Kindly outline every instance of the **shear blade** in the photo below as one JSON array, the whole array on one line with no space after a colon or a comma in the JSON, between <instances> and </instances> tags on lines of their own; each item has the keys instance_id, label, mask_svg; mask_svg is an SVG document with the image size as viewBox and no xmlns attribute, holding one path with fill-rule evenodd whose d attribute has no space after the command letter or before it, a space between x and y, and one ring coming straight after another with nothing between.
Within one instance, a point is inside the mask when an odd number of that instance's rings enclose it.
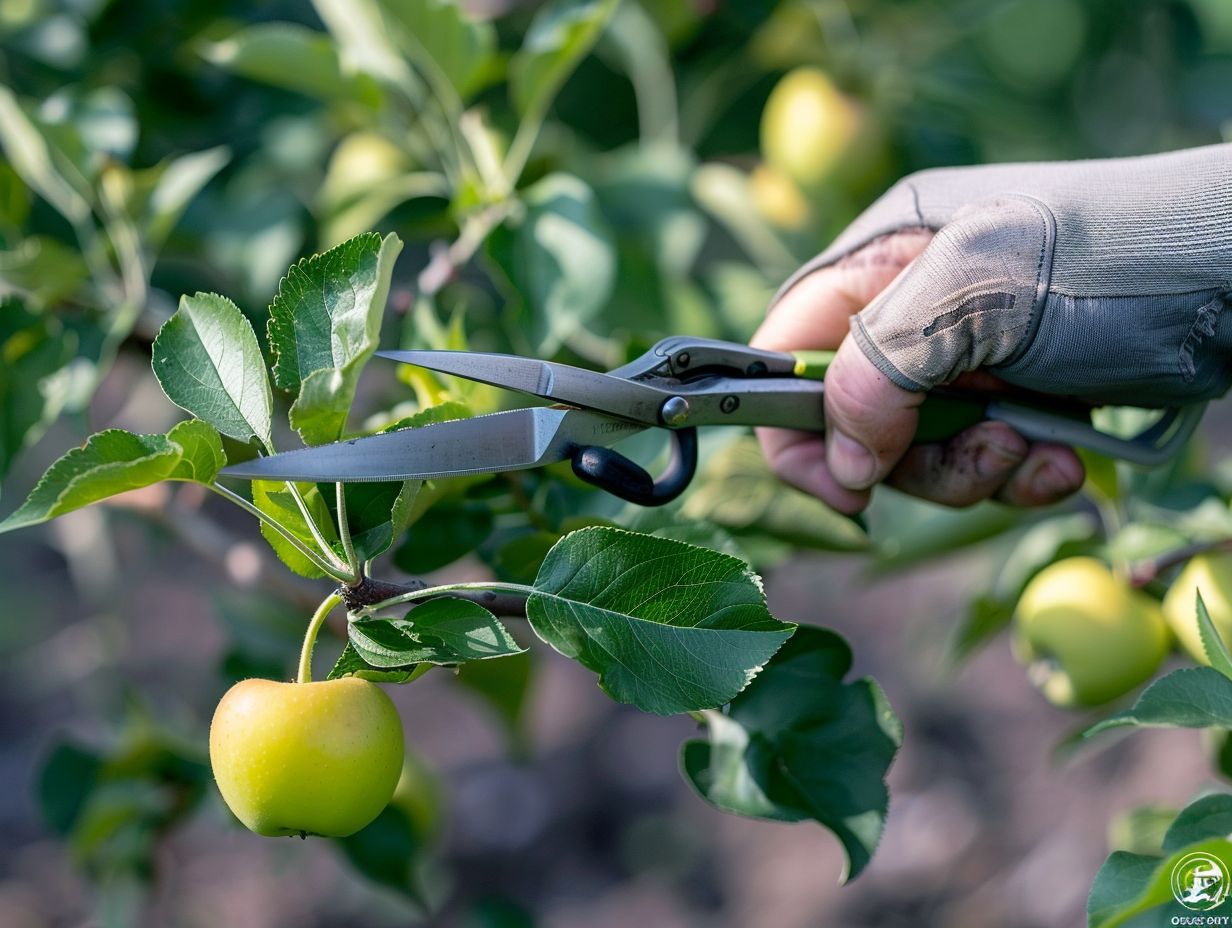
<instances>
[{"instance_id":1,"label":"shear blade","mask_svg":"<svg viewBox=\"0 0 1232 928\"><path fill-rule=\"evenodd\" d=\"M459 351L428 350L377 351L379 357L573 406L595 410L650 425L659 425L659 406L672 394L656 387L611 374L592 371L566 364L505 354Z\"/></svg>"},{"instance_id":2,"label":"shear blade","mask_svg":"<svg viewBox=\"0 0 1232 928\"><path fill-rule=\"evenodd\" d=\"M641 430L643 426L587 411L558 407L522 409L406 429L262 457L222 469L221 476L266 480L316 482L362 482L424 479L503 472L536 467L569 458L577 448L592 445L606 446Z\"/></svg>"}]
</instances>

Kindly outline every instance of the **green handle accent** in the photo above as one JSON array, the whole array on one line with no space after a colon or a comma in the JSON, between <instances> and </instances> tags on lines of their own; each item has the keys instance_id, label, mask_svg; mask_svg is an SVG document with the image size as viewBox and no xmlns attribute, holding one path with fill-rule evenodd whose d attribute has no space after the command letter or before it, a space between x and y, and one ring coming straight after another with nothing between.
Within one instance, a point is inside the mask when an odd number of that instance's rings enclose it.
<instances>
[{"instance_id":1,"label":"green handle accent","mask_svg":"<svg viewBox=\"0 0 1232 928\"><path fill-rule=\"evenodd\" d=\"M791 352L796 360L795 367L793 372L794 376L806 379L823 380L829 367L835 357L836 351L818 350L816 351L803 351Z\"/></svg>"},{"instance_id":2,"label":"green handle accent","mask_svg":"<svg viewBox=\"0 0 1232 928\"><path fill-rule=\"evenodd\" d=\"M970 393L959 389L943 387L930 392L919 407L919 417L914 444L944 441L989 418L989 403L1006 399L996 394ZM1015 398L1011 402L1016 409L1032 410L1051 420L1070 420L1090 426L1089 408L1029 399ZM792 353L795 359L794 375L804 379L823 380L836 355L835 351L799 351ZM996 418L1003 418L1000 414L993 413Z\"/></svg>"},{"instance_id":3,"label":"green handle accent","mask_svg":"<svg viewBox=\"0 0 1232 928\"><path fill-rule=\"evenodd\" d=\"M915 439L917 443L941 441L950 438L985 418L986 397L965 396L942 392L931 393L919 407L919 423ZM823 380L835 356L836 351L816 350L792 352L796 360L794 375L803 379Z\"/></svg>"},{"instance_id":4,"label":"green handle accent","mask_svg":"<svg viewBox=\"0 0 1232 928\"><path fill-rule=\"evenodd\" d=\"M987 397L969 397L952 394L934 393L928 396L919 407L919 418L914 443L923 443L943 441L984 420L986 416Z\"/></svg>"},{"instance_id":5,"label":"green handle accent","mask_svg":"<svg viewBox=\"0 0 1232 928\"><path fill-rule=\"evenodd\" d=\"M997 394L976 394L950 388L942 388L929 393L919 408L919 419L914 443L943 441L980 422L991 419L1006 421L1027 438L1077 444L1101 439L1101 435L1091 424L1090 407L1042 398L1011 398ZM1056 429L1066 427L1066 435L1062 438ZM1006 418L1012 410L1016 418ZM1076 432L1072 430L1075 425L1082 427ZM1123 450L1114 456L1123 457Z\"/></svg>"}]
</instances>

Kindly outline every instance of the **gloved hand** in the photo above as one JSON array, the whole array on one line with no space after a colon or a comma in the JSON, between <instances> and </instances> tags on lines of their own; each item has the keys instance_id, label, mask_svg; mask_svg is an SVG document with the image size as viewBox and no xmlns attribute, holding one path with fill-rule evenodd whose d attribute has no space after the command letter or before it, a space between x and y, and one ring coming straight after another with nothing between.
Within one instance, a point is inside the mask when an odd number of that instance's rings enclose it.
<instances>
[{"instance_id":1,"label":"gloved hand","mask_svg":"<svg viewBox=\"0 0 1232 928\"><path fill-rule=\"evenodd\" d=\"M776 350L840 348L826 379L826 446L815 436L769 429L760 433L768 458L782 477L849 513L864 507L870 486L884 479L916 495L959 506L993 495L1017 505L1050 502L1078 488L1084 473L1072 449L1027 442L1002 423L982 423L943 445L909 446L924 391L955 380L990 391L1005 383L1055 394L1143 406L1164 406L1220 396L1232 381L1232 227L1232 144L1131 159L930 170L909 176L894 186L822 253L787 281L752 344Z\"/></svg>"}]
</instances>

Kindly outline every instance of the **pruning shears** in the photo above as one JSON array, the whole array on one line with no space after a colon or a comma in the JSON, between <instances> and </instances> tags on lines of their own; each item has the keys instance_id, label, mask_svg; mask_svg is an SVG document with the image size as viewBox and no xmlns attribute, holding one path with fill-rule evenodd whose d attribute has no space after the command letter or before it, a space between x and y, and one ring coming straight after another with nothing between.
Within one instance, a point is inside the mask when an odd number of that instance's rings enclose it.
<instances>
[{"instance_id":1,"label":"pruning shears","mask_svg":"<svg viewBox=\"0 0 1232 928\"><path fill-rule=\"evenodd\" d=\"M640 357L605 374L561 363L509 355L461 351L417 350L378 352L379 357L539 397L554 405L513 410L389 432L257 458L224 468L222 476L284 481L353 482L425 479L514 471L570 460L576 476L627 501L646 506L663 505L680 495L696 474L699 426L768 426L822 432L824 380L833 352L771 352L725 341L679 336L663 339ZM1194 430L1204 406L1172 407L1142 433L1127 439L1098 430L1090 420L1090 407L1050 397L999 396L946 387L931 392L920 407L916 443L944 440L985 419L1005 422L1028 439L1068 444L1139 464L1159 464L1171 458ZM672 438L672 454L658 479L610 446L649 429L665 429Z\"/></svg>"}]
</instances>

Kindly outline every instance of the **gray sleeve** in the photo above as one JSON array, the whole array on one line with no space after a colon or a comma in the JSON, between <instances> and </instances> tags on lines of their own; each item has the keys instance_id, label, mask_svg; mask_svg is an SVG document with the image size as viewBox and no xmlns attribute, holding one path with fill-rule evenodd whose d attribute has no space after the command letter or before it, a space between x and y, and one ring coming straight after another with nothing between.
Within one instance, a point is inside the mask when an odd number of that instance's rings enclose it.
<instances>
[{"instance_id":1,"label":"gray sleeve","mask_svg":"<svg viewBox=\"0 0 1232 928\"><path fill-rule=\"evenodd\" d=\"M836 263L881 236L909 228L928 227L937 233L925 252L852 321L853 338L883 373L908 390L926 390L974 368L988 368L1012 383L1039 390L1142 405L1166 405L1220 396L1232 385L1232 314L1225 311L1232 297L1232 144L1142 158L932 170L907 177L892 188L820 255L791 277L779 295L811 271Z\"/></svg>"}]
</instances>

